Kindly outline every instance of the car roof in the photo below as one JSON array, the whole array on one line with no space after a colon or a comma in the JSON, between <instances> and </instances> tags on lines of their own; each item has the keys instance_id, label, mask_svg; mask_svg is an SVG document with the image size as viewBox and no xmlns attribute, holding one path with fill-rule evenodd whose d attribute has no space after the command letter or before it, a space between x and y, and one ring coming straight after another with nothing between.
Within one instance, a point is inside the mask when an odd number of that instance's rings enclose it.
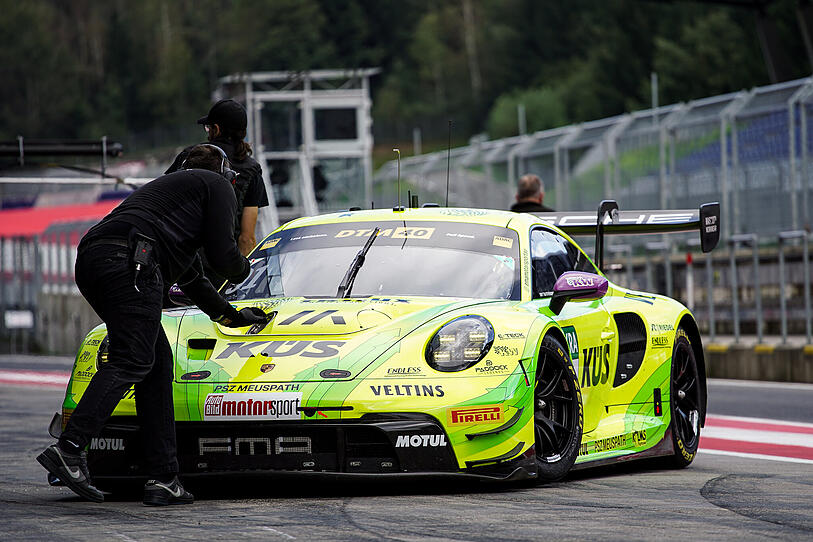
<instances>
[{"instance_id":1,"label":"car roof","mask_svg":"<svg viewBox=\"0 0 813 542\"><path fill-rule=\"evenodd\" d=\"M407 208L402 211L396 211L390 208L370 210L346 211L308 217L299 218L285 224L282 229L344 222L367 221L400 220L416 220L472 223L505 227L511 222L512 227L521 230L539 222L538 218L530 214L490 209L427 207L429 208Z\"/></svg>"}]
</instances>

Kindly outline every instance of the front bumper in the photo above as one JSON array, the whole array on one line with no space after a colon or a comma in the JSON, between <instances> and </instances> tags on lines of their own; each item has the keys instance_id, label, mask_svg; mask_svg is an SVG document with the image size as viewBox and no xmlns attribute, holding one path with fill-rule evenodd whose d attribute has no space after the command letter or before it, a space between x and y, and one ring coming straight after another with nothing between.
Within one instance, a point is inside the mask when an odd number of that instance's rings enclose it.
<instances>
[{"instance_id":1,"label":"front bumper","mask_svg":"<svg viewBox=\"0 0 813 542\"><path fill-rule=\"evenodd\" d=\"M439 422L430 415L418 413L381 414L376 412L353 420L323 420L263 422L177 422L178 463L182 475L286 474L319 475L329 478L347 476L385 476L461 475L493 480L518 480L536 478L536 466L533 445L522 453L506 454L461 470L448 436ZM140 431L136 417L116 417L110 419L99 437L92 441L88 454L88 464L95 481L145 478L149 474L144 470Z\"/></svg>"}]
</instances>

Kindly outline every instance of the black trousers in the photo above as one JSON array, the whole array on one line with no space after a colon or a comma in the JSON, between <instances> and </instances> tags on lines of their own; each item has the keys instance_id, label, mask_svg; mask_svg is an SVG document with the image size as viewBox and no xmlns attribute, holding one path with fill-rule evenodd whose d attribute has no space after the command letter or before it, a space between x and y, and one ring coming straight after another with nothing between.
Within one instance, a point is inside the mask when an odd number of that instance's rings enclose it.
<instances>
[{"instance_id":1,"label":"black trousers","mask_svg":"<svg viewBox=\"0 0 813 542\"><path fill-rule=\"evenodd\" d=\"M76 282L82 294L107 326L109 342L108 359L93 377L70 418L61 439L67 439L83 448L99 433L125 392L134 384L137 415L144 445L143 451L148 474L156 476L177 473L176 440L172 391L173 359L171 348L161 325L163 286L161 275L154 261L140 270L137 280L139 291L134 288L135 269L130 248L111 244L95 244L78 253L75 270Z\"/></svg>"}]
</instances>

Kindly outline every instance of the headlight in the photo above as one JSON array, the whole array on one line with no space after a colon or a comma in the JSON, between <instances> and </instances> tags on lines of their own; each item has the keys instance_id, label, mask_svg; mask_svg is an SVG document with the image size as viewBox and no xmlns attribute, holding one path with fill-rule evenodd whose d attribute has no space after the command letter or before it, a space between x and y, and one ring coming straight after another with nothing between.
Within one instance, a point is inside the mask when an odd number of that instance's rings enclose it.
<instances>
[{"instance_id":1,"label":"headlight","mask_svg":"<svg viewBox=\"0 0 813 542\"><path fill-rule=\"evenodd\" d=\"M494 340L494 331L492 326L484 317L470 315L457 318L449 322L439 329L428 343L425 354L426 361L433 368L439 371L446 372L462 371L476 364L486 356Z\"/></svg>"},{"instance_id":2,"label":"headlight","mask_svg":"<svg viewBox=\"0 0 813 542\"><path fill-rule=\"evenodd\" d=\"M106 363L108 359L108 352L109 340L106 334L99 346L97 353L96 360L96 368L97 372L101 367L101 364Z\"/></svg>"}]
</instances>

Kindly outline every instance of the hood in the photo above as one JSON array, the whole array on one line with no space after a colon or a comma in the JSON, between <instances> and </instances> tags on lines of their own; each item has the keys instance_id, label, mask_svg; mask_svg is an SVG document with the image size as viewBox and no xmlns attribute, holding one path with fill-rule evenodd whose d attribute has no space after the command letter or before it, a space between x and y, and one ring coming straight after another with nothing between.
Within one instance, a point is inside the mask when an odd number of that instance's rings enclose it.
<instances>
[{"instance_id":1,"label":"hood","mask_svg":"<svg viewBox=\"0 0 813 542\"><path fill-rule=\"evenodd\" d=\"M496 302L473 300L427 298L382 298L356 299L321 299L285 298L235 303L238 309L250 306L261 308L273 317L270 323L249 328L228 328L212 322L198 310L190 310L182 321L177 352L179 363L184 372L176 376L182 381L197 380L209 383L248 383L252 384L352 380L379 365L399 350L401 339L423 324L445 313ZM255 391L275 391L289 388L271 388L265 387Z\"/></svg>"}]
</instances>

